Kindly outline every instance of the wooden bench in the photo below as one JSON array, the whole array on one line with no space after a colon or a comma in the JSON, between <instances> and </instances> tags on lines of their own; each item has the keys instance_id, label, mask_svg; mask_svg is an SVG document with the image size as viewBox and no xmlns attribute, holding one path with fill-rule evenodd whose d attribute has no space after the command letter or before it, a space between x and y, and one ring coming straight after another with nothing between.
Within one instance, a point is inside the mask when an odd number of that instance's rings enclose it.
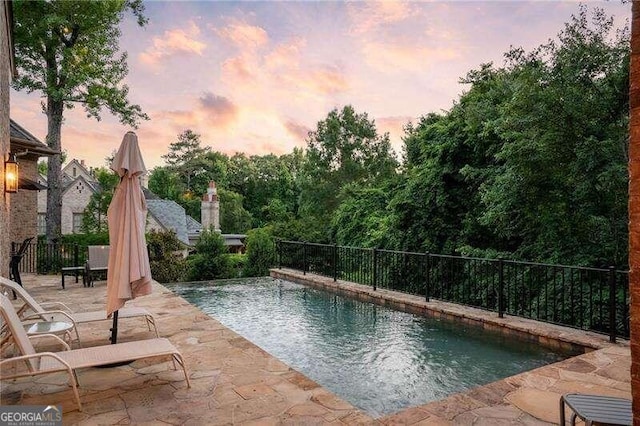
<instances>
[{"instance_id":1,"label":"wooden bench","mask_svg":"<svg viewBox=\"0 0 640 426\"><path fill-rule=\"evenodd\" d=\"M88 258L87 258L85 274L87 287L93 287L94 274L99 273L107 272L108 268L109 252L110 246L88 246Z\"/></svg>"}]
</instances>

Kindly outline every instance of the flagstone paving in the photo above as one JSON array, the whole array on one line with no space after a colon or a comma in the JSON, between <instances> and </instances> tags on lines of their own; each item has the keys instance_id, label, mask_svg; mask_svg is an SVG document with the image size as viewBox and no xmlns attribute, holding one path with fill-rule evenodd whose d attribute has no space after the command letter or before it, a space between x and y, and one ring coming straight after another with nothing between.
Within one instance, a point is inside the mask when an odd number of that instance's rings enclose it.
<instances>
[{"instance_id":1,"label":"flagstone paving","mask_svg":"<svg viewBox=\"0 0 640 426\"><path fill-rule=\"evenodd\" d=\"M596 350L430 403L378 419L372 418L227 328L156 282L153 294L128 302L128 306L143 306L155 314L161 336L169 339L185 356L193 387L187 388L181 371L174 371L171 363L144 359L122 367L82 370L78 373L83 411L78 411L65 374L59 373L15 380L1 380L0 404L46 405L62 404L64 424L95 425L101 424L246 425L328 424L495 425L542 425L558 423L558 398L566 392L581 392L630 398L630 357L628 342L610 346L602 336L513 319L520 326L537 330L549 327L548 335L582 335ZM72 283L62 290L59 276L26 275L23 280L28 291L39 301L62 301L77 311L101 310L105 307L105 281L96 282L94 289ZM110 321L79 325L83 346L108 345ZM122 342L155 337L140 318L120 319L118 341ZM39 350L50 349L42 345Z\"/></svg>"}]
</instances>

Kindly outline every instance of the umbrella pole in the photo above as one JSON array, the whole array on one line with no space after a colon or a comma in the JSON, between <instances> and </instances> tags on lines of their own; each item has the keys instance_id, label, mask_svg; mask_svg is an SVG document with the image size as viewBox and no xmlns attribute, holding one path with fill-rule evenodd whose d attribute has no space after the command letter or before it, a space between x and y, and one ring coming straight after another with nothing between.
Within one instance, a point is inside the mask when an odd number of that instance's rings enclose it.
<instances>
[{"instance_id":1,"label":"umbrella pole","mask_svg":"<svg viewBox=\"0 0 640 426\"><path fill-rule=\"evenodd\" d=\"M117 309L113 314L113 318L111 331L111 335L110 339L112 345L117 343L118 325L118 316L119 312Z\"/></svg>"},{"instance_id":2,"label":"umbrella pole","mask_svg":"<svg viewBox=\"0 0 640 426\"><path fill-rule=\"evenodd\" d=\"M118 315L119 311L115 310L113 314L113 318L112 327L110 330L112 334L110 338L111 344L116 344L117 337L117 333ZM131 364L134 360L125 361L97 366L95 367L102 368L109 368L121 366Z\"/></svg>"}]
</instances>

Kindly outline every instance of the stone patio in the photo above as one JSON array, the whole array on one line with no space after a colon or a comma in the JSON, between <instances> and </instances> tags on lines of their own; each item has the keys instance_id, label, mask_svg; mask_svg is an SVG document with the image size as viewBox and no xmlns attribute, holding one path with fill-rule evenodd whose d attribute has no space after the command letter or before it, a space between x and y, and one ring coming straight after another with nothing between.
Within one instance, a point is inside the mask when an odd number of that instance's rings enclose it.
<instances>
[{"instance_id":1,"label":"stone patio","mask_svg":"<svg viewBox=\"0 0 640 426\"><path fill-rule=\"evenodd\" d=\"M161 336L169 338L185 357L193 386L188 389L180 371L173 370L171 362L137 361L127 366L105 369L88 369L78 372L83 412L77 410L65 374L59 373L15 380L2 380L0 405L27 404L31 405L62 404L64 424L173 424L177 425L256 424L264 425L285 424L454 424L493 425L512 424L541 425L557 423L559 396L568 392L581 392L630 398L630 356L628 343L608 344L605 337L578 332L599 349L515 376L379 419L373 419L222 325L159 284L154 284L154 294L128 302L132 306L144 306L156 315ZM97 282L95 288L83 288L81 284L69 283L66 290L61 289L60 276L27 276L22 278L26 288L39 301L62 301L77 311L105 309L105 281ZM110 321L79 325L84 346L108 344ZM131 341L154 337L140 318L120 320L118 341ZM550 327L550 335L577 333L575 331L535 322L537 328ZM523 327L531 327L528 323L514 320Z\"/></svg>"}]
</instances>

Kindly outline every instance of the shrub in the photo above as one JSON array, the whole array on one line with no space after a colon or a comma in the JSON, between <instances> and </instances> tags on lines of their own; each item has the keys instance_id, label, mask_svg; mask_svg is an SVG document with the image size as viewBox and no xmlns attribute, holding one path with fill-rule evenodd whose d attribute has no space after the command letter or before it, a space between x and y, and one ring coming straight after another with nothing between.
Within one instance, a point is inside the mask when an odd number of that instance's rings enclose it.
<instances>
[{"instance_id":1,"label":"shrub","mask_svg":"<svg viewBox=\"0 0 640 426\"><path fill-rule=\"evenodd\" d=\"M274 240L269 227L254 229L248 232L246 241L247 259L244 271L244 276L265 276L269 275L269 268L274 265L276 257L276 253Z\"/></svg>"},{"instance_id":2,"label":"shrub","mask_svg":"<svg viewBox=\"0 0 640 426\"><path fill-rule=\"evenodd\" d=\"M151 231L146 237L148 246L152 278L161 283L185 281L187 273L187 260L178 252L184 248L183 244L178 240L174 231L160 231L162 232Z\"/></svg>"},{"instance_id":3,"label":"shrub","mask_svg":"<svg viewBox=\"0 0 640 426\"><path fill-rule=\"evenodd\" d=\"M201 234L196 247L196 253L192 255L188 258L189 268L189 279L194 281L225 278L230 278L234 277L234 273L224 241L220 234L211 230L205 230Z\"/></svg>"},{"instance_id":4,"label":"shrub","mask_svg":"<svg viewBox=\"0 0 640 426\"><path fill-rule=\"evenodd\" d=\"M81 247L85 247L91 245L109 245L109 237L108 232L104 232L97 233L77 234L70 234L62 235L61 242L68 244L76 244Z\"/></svg>"},{"instance_id":5,"label":"shrub","mask_svg":"<svg viewBox=\"0 0 640 426\"><path fill-rule=\"evenodd\" d=\"M230 266L233 272L233 277L240 277L244 276L244 269L246 268L247 260L247 256L244 254L239 253L235 254L228 254L227 256L229 260Z\"/></svg>"}]
</instances>

